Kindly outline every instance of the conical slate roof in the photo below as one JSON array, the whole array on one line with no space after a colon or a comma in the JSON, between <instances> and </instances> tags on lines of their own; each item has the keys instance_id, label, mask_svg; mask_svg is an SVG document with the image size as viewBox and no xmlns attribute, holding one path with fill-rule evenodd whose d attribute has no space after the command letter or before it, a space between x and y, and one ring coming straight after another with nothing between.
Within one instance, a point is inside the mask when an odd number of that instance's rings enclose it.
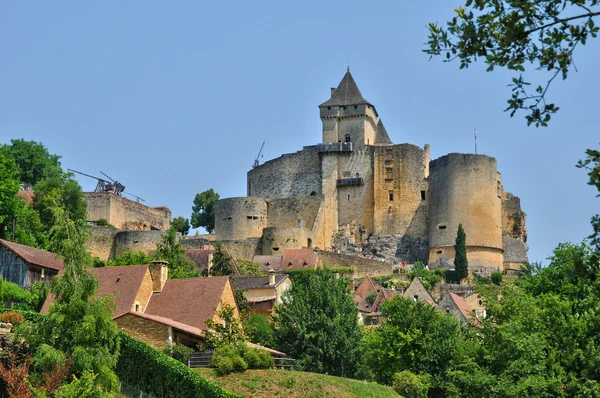
<instances>
[{"instance_id":1,"label":"conical slate roof","mask_svg":"<svg viewBox=\"0 0 600 398\"><path fill-rule=\"evenodd\" d=\"M377 130L375 142L377 144L392 144L392 142L383 124L381 119L379 119L377 126Z\"/></svg>"},{"instance_id":2,"label":"conical slate roof","mask_svg":"<svg viewBox=\"0 0 600 398\"><path fill-rule=\"evenodd\" d=\"M325 106L343 106L365 104L373 105L363 97L357 85L348 68L347 72L334 92L329 100L321 104L320 107Z\"/></svg>"}]
</instances>

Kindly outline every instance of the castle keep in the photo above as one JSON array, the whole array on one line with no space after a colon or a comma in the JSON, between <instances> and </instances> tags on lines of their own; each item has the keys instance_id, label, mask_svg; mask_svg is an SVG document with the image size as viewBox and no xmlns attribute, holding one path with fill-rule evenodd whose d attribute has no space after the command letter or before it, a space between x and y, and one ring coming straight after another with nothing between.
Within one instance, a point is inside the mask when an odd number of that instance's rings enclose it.
<instances>
[{"instance_id":1,"label":"castle keep","mask_svg":"<svg viewBox=\"0 0 600 398\"><path fill-rule=\"evenodd\" d=\"M367 255L410 262L420 260L433 266L451 267L454 256L454 243L459 222L466 231L469 266L475 270L518 270L520 263L527 260L525 218L518 198L504 191L496 160L486 155L451 153L431 161L429 145L393 144L374 105L364 98L348 69L337 88L331 88L331 97L319 106L323 129L321 143L304 147L301 151L271 160L250 170L247 177L247 197L219 199L216 209L216 232L218 240L257 242L257 254L280 255L284 249L310 247L350 254Z\"/></svg>"}]
</instances>

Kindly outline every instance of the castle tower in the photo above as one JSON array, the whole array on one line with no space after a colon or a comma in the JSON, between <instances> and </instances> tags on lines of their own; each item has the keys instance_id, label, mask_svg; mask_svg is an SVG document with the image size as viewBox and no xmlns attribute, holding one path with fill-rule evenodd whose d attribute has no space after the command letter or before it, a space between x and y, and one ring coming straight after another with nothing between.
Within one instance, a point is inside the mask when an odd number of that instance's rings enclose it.
<instances>
[{"instance_id":1,"label":"castle tower","mask_svg":"<svg viewBox=\"0 0 600 398\"><path fill-rule=\"evenodd\" d=\"M429 263L433 264L439 261L450 263L454 260L454 246L458 225L462 224L466 234L467 257L470 269L477 270L487 268L492 271L502 269L503 259L501 184L500 175L497 171L495 158L483 155L452 153L430 161L429 180Z\"/></svg>"},{"instance_id":2,"label":"castle tower","mask_svg":"<svg viewBox=\"0 0 600 398\"><path fill-rule=\"evenodd\" d=\"M362 149L366 145L374 145L377 138L377 123L378 115L374 106L363 97L357 85L348 68L346 73L337 88L331 88L331 98L319 106L321 119L323 123L323 143L351 142L353 150Z\"/></svg>"}]
</instances>

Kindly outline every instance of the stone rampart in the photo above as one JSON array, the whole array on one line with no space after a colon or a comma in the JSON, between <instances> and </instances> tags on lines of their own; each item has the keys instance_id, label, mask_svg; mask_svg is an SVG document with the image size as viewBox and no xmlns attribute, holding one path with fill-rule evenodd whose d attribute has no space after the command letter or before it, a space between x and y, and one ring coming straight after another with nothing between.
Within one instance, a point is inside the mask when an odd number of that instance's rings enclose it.
<instances>
[{"instance_id":1,"label":"stone rampart","mask_svg":"<svg viewBox=\"0 0 600 398\"><path fill-rule=\"evenodd\" d=\"M88 221L96 221L101 219L105 219L112 225L119 229L134 230L166 230L170 227L171 213L167 207L159 207L153 208L117 195L107 192L86 192L83 199L87 202Z\"/></svg>"},{"instance_id":2,"label":"stone rampart","mask_svg":"<svg viewBox=\"0 0 600 398\"><path fill-rule=\"evenodd\" d=\"M256 255L260 255L262 252L262 243L260 238L250 238L242 240L225 240L221 241L223 247L227 249L232 257L236 259L240 258L251 259ZM215 245L216 241L213 239L208 239L200 237L187 237L181 240L181 242L184 248L197 249L201 249L206 245Z\"/></svg>"},{"instance_id":3,"label":"stone rampart","mask_svg":"<svg viewBox=\"0 0 600 398\"><path fill-rule=\"evenodd\" d=\"M521 210L520 198L513 195L512 193L506 192L502 201L502 232L509 235L514 238L520 239L526 242L527 238L526 223L526 214Z\"/></svg>"},{"instance_id":4,"label":"stone rampart","mask_svg":"<svg viewBox=\"0 0 600 398\"><path fill-rule=\"evenodd\" d=\"M319 153L317 151L316 146L309 146L298 152L291 154L285 154L278 158L266 162L248 172L248 196L253 197L260 197L268 199L285 198L295 196L309 196L312 194L321 195L321 177Z\"/></svg>"},{"instance_id":5,"label":"stone rampart","mask_svg":"<svg viewBox=\"0 0 600 398\"><path fill-rule=\"evenodd\" d=\"M393 265L388 262L375 260L363 257L324 251L320 251L318 261L320 266L335 267L335 266L346 267L350 267L354 268L354 277L389 275L393 274Z\"/></svg>"},{"instance_id":6,"label":"stone rampart","mask_svg":"<svg viewBox=\"0 0 600 398\"><path fill-rule=\"evenodd\" d=\"M90 235L87 242L87 248L90 253L103 261L107 261L115 257L115 236L118 231L112 227L90 226Z\"/></svg>"},{"instance_id":7,"label":"stone rampart","mask_svg":"<svg viewBox=\"0 0 600 398\"><path fill-rule=\"evenodd\" d=\"M164 231L151 231L121 230L116 232L114 243L115 247L115 251L114 252L115 256L119 256L124 252L128 250L131 251L141 251L148 254L151 250L156 250L156 246L162 239L162 237L167 233Z\"/></svg>"},{"instance_id":8,"label":"stone rampart","mask_svg":"<svg viewBox=\"0 0 600 398\"><path fill-rule=\"evenodd\" d=\"M323 197L315 195L314 196L294 197L268 200L268 227L276 226L283 227L300 227L312 229L315 223Z\"/></svg>"},{"instance_id":9,"label":"stone rampart","mask_svg":"<svg viewBox=\"0 0 600 398\"><path fill-rule=\"evenodd\" d=\"M238 240L251 237L260 238L263 230L267 225L267 203L264 198L248 197L238 197L218 200L216 204L215 219L215 233L217 240Z\"/></svg>"},{"instance_id":10,"label":"stone rampart","mask_svg":"<svg viewBox=\"0 0 600 398\"><path fill-rule=\"evenodd\" d=\"M271 227L263 229L262 250L262 255L281 255L285 249L295 249L312 246L312 242L309 246L309 240L311 238L310 231L304 228L294 227Z\"/></svg>"}]
</instances>

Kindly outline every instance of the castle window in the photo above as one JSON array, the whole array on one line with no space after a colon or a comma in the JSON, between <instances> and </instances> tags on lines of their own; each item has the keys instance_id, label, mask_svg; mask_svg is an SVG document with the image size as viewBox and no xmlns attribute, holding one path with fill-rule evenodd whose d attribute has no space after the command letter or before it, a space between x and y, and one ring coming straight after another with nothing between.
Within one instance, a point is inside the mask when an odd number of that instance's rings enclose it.
<instances>
[{"instance_id":1,"label":"castle window","mask_svg":"<svg viewBox=\"0 0 600 398\"><path fill-rule=\"evenodd\" d=\"M288 263L288 267L290 267L294 264L291 262L290 262Z\"/></svg>"},{"instance_id":2,"label":"castle window","mask_svg":"<svg viewBox=\"0 0 600 398\"><path fill-rule=\"evenodd\" d=\"M440 230L444 230L448 228L447 227L446 225L438 225L438 229Z\"/></svg>"},{"instance_id":3,"label":"castle window","mask_svg":"<svg viewBox=\"0 0 600 398\"><path fill-rule=\"evenodd\" d=\"M393 201L394 199L394 194L393 190L391 190L388 192L389 200L389 201Z\"/></svg>"},{"instance_id":4,"label":"castle window","mask_svg":"<svg viewBox=\"0 0 600 398\"><path fill-rule=\"evenodd\" d=\"M137 303L135 305L135 312L140 312L140 305L141 304Z\"/></svg>"},{"instance_id":5,"label":"castle window","mask_svg":"<svg viewBox=\"0 0 600 398\"><path fill-rule=\"evenodd\" d=\"M385 152L385 162L392 162L393 160L393 153L391 149L386 149Z\"/></svg>"},{"instance_id":6,"label":"castle window","mask_svg":"<svg viewBox=\"0 0 600 398\"><path fill-rule=\"evenodd\" d=\"M309 238L307 240L307 247L310 248L312 247L312 240L313 239Z\"/></svg>"},{"instance_id":7,"label":"castle window","mask_svg":"<svg viewBox=\"0 0 600 398\"><path fill-rule=\"evenodd\" d=\"M345 171L342 173L342 177L345 178L350 178L350 171Z\"/></svg>"},{"instance_id":8,"label":"castle window","mask_svg":"<svg viewBox=\"0 0 600 398\"><path fill-rule=\"evenodd\" d=\"M346 108L346 106L343 106L343 110L347 109Z\"/></svg>"},{"instance_id":9,"label":"castle window","mask_svg":"<svg viewBox=\"0 0 600 398\"><path fill-rule=\"evenodd\" d=\"M436 254L441 254L444 252L442 250L438 250L437 249Z\"/></svg>"},{"instance_id":10,"label":"castle window","mask_svg":"<svg viewBox=\"0 0 600 398\"><path fill-rule=\"evenodd\" d=\"M498 179L497 184L497 195L500 199L501 197L501 183Z\"/></svg>"},{"instance_id":11,"label":"castle window","mask_svg":"<svg viewBox=\"0 0 600 398\"><path fill-rule=\"evenodd\" d=\"M279 247L273 247L272 250L274 251L278 251L279 249Z\"/></svg>"},{"instance_id":12,"label":"castle window","mask_svg":"<svg viewBox=\"0 0 600 398\"><path fill-rule=\"evenodd\" d=\"M357 109L357 105L354 105L354 109Z\"/></svg>"},{"instance_id":13,"label":"castle window","mask_svg":"<svg viewBox=\"0 0 600 398\"><path fill-rule=\"evenodd\" d=\"M413 298L414 302L417 302L418 300L418 295L414 295Z\"/></svg>"},{"instance_id":14,"label":"castle window","mask_svg":"<svg viewBox=\"0 0 600 398\"><path fill-rule=\"evenodd\" d=\"M392 180L393 180L393 168L389 167L386 167L385 170L385 180L389 181Z\"/></svg>"},{"instance_id":15,"label":"castle window","mask_svg":"<svg viewBox=\"0 0 600 398\"><path fill-rule=\"evenodd\" d=\"M349 203L350 199L350 194L348 194L347 196L347 200Z\"/></svg>"},{"instance_id":16,"label":"castle window","mask_svg":"<svg viewBox=\"0 0 600 398\"><path fill-rule=\"evenodd\" d=\"M350 134L345 134L345 142L347 143L351 142L351 138Z\"/></svg>"},{"instance_id":17,"label":"castle window","mask_svg":"<svg viewBox=\"0 0 600 398\"><path fill-rule=\"evenodd\" d=\"M252 220L252 216L247 216L247 219Z\"/></svg>"},{"instance_id":18,"label":"castle window","mask_svg":"<svg viewBox=\"0 0 600 398\"><path fill-rule=\"evenodd\" d=\"M357 172L355 176L356 178L360 178L360 173Z\"/></svg>"},{"instance_id":19,"label":"castle window","mask_svg":"<svg viewBox=\"0 0 600 398\"><path fill-rule=\"evenodd\" d=\"M310 194L310 196L315 196L316 194L315 190L314 192L313 190Z\"/></svg>"},{"instance_id":20,"label":"castle window","mask_svg":"<svg viewBox=\"0 0 600 398\"><path fill-rule=\"evenodd\" d=\"M331 106L328 106L327 109L330 110L331 110Z\"/></svg>"}]
</instances>

